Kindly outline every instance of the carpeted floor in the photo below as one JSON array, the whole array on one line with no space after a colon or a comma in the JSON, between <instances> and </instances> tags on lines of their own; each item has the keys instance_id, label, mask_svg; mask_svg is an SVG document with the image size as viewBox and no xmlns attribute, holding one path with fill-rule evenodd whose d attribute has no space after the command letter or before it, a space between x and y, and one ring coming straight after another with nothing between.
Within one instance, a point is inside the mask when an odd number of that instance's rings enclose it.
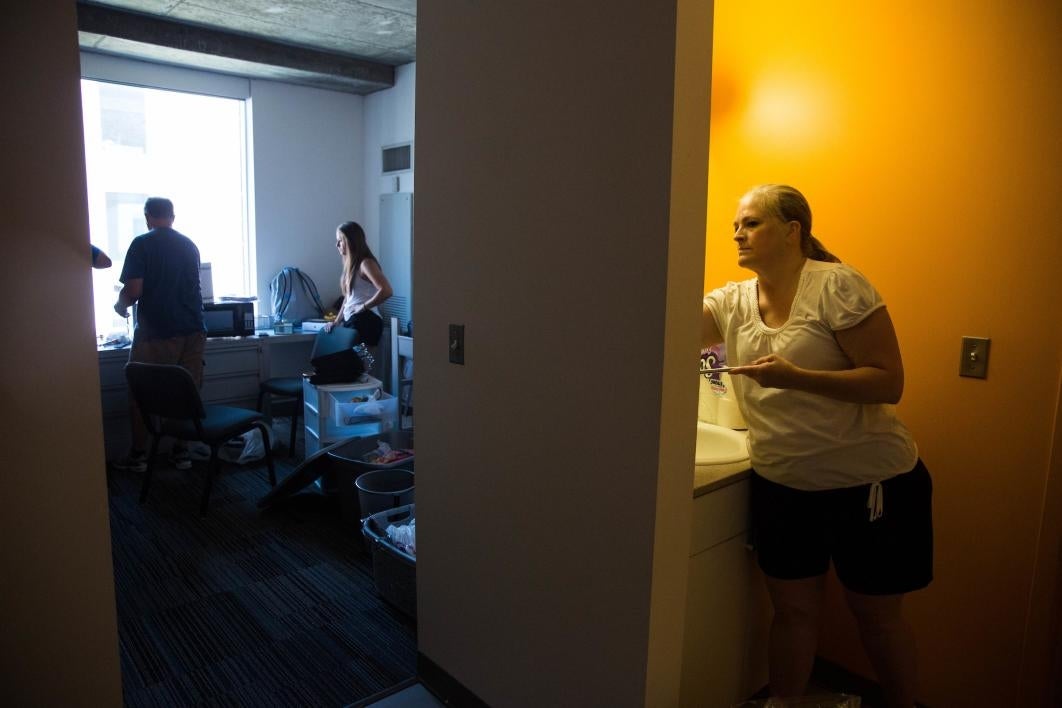
<instances>
[{"instance_id":1,"label":"carpeted floor","mask_svg":"<svg viewBox=\"0 0 1062 708\"><path fill-rule=\"evenodd\" d=\"M343 520L334 501L313 491L297 495L267 513L259 512L254 504L269 488L265 467L225 464L215 484L208 516L197 515L205 464L197 462L191 471L179 472L160 460L146 504L138 504L140 475L110 471L108 479L123 688L126 706L345 706L414 676L416 660L415 624L385 603L374 592L371 561L356 525ZM277 460L278 480L291 473L292 467L281 448Z\"/></svg>"}]
</instances>

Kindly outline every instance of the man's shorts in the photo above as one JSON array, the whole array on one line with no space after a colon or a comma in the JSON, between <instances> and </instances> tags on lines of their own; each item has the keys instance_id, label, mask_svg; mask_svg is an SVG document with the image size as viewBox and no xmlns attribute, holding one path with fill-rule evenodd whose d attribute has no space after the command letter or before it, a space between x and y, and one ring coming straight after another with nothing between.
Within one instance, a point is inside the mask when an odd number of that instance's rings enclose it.
<instances>
[{"instance_id":1,"label":"man's shorts","mask_svg":"<svg viewBox=\"0 0 1062 708\"><path fill-rule=\"evenodd\" d=\"M847 589L860 594L881 595L905 593L925 587L932 581L933 542L931 505L932 481L923 462L919 459L912 471L881 481L882 516L872 521L868 504L872 485L821 491L803 491L777 484L753 473L751 489L754 535L760 567L767 576L777 579L803 579L825 574L832 559L838 577Z\"/></svg>"}]
</instances>

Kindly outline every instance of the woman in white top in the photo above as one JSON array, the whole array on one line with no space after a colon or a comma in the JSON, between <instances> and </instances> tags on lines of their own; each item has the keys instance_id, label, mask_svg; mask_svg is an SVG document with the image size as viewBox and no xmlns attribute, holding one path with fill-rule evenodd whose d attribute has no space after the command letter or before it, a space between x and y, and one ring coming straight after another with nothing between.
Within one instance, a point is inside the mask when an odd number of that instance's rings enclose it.
<instances>
[{"instance_id":1,"label":"woman in white top","mask_svg":"<svg viewBox=\"0 0 1062 708\"><path fill-rule=\"evenodd\" d=\"M749 428L754 525L759 565L764 571L775 612L768 646L771 694L785 698L804 694L813 666L825 574L832 561L858 625L863 644L876 671L887 706L909 708L915 703L915 641L901 613L903 594L926 586L932 579L931 481L911 436L892 410L903 391L903 367L893 324L876 289L856 270L839 262L811 233L811 210L800 192L785 185L762 185L741 198L733 226L739 264L757 274L755 278L714 290L704 298L703 346L724 342L738 401Z\"/></svg>"},{"instance_id":2,"label":"woman in white top","mask_svg":"<svg viewBox=\"0 0 1062 708\"><path fill-rule=\"evenodd\" d=\"M368 245L362 227L354 221L348 221L336 228L336 245L342 259L343 267L340 283L343 301L335 322L326 326L326 331L330 331L333 325L337 324L357 330L358 334L355 342L376 345L381 337L383 326L382 318L372 309L387 300L393 294L393 289Z\"/></svg>"}]
</instances>

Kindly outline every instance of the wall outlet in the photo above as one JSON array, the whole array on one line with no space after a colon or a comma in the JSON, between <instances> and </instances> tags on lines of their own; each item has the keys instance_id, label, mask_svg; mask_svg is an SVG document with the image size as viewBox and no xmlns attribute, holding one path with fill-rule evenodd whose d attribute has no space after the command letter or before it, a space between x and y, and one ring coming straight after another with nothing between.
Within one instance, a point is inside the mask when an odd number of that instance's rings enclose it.
<instances>
[{"instance_id":1,"label":"wall outlet","mask_svg":"<svg viewBox=\"0 0 1062 708\"><path fill-rule=\"evenodd\" d=\"M464 325L449 324L449 363L464 365Z\"/></svg>"},{"instance_id":2,"label":"wall outlet","mask_svg":"<svg viewBox=\"0 0 1062 708\"><path fill-rule=\"evenodd\" d=\"M990 338L970 337L962 337L962 345L959 375L967 377L982 378L987 378Z\"/></svg>"}]
</instances>

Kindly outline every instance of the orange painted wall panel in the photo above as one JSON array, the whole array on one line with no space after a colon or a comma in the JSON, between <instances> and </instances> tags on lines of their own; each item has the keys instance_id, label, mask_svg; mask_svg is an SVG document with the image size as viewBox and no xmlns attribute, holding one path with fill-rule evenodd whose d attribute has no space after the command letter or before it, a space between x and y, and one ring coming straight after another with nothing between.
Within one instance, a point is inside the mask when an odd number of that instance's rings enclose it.
<instances>
[{"instance_id":1,"label":"orange painted wall panel","mask_svg":"<svg viewBox=\"0 0 1062 708\"><path fill-rule=\"evenodd\" d=\"M883 294L897 328L906 366L906 391L898 411L914 432L935 481L936 580L929 589L911 596L908 607L923 658L920 698L929 705L1000 706L1014 703L1047 476L1062 359L1062 224L1057 207L1062 187L1062 42L1062 7L1056 2L780 2L716 0L705 288L752 275L737 268L730 228L737 198L750 186L764 182L789 182L806 193L815 213L814 233L835 253L864 272ZM822 655L871 676L851 623L841 616L824 627ZM992 337L989 377L986 381L958 377L960 338L964 335Z\"/></svg>"}]
</instances>

